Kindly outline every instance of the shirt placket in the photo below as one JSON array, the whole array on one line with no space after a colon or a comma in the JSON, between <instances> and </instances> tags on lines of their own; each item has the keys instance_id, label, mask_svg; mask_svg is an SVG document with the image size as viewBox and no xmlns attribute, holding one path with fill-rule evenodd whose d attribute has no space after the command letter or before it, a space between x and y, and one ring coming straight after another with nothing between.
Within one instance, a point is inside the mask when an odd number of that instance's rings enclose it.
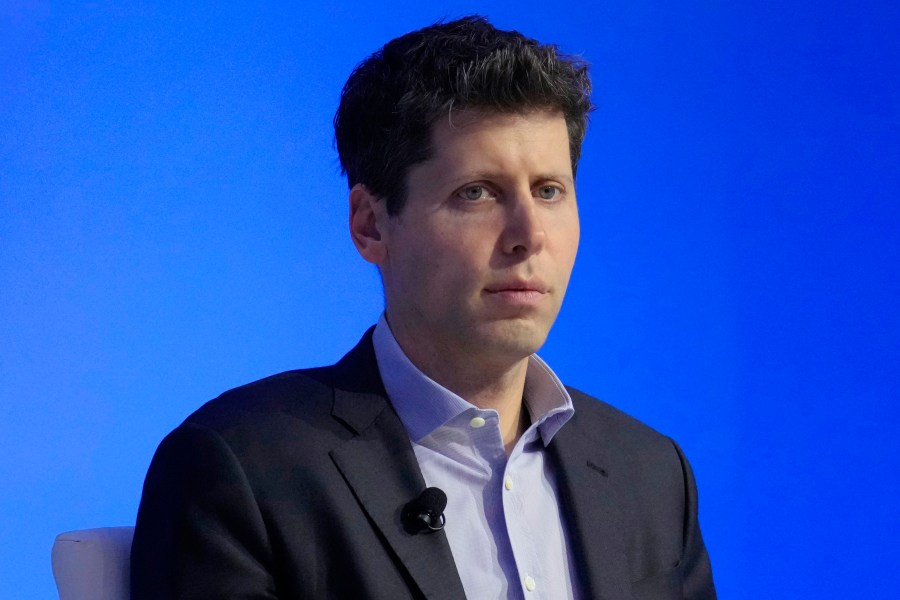
<instances>
[{"instance_id":1,"label":"shirt placket","mask_svg":"<svg viewBox=\"0 0 900 600\"><path fill-rule=\"evenodd\" d=\"M536 539L526 517L525 504L528 500L527 493L529 482L524 479L525 475L520 469L523 440L520 440L506 463L501 484L501 493L507 530L515 562L519 575L519 583L525 600L546 598L543 573L537 550L541 541Z\"/></svg>"}]
</instances>

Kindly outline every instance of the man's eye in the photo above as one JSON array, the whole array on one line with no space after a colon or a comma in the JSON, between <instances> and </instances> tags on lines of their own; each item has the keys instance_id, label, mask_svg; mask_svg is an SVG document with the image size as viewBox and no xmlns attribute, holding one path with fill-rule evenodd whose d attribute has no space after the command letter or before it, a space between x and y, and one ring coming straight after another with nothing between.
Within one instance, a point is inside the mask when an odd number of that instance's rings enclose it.
<instances>
[{"instance_id":1,"label":"man's eye","mask_svg":"<svg viewBox=\"0 0 900 600\"><path fill-rule=\"evenodd\" d=\"M540 186L537 190L539 197L546 200L551 200L555 199L559 196L560 192L559 188L552 186Z\"/></svg>"},{"instance_id":2,"label":"man's eye","mask_svg":"<svg viewBox=\"0 0 900 600\"><path fill-rule=\"evenodd\" d=\"M483 186L477 185L475 186L469 186L460 191L460 196L467 200L481 200L488 196L488 190Z\"/></svg>"}]
</instances>

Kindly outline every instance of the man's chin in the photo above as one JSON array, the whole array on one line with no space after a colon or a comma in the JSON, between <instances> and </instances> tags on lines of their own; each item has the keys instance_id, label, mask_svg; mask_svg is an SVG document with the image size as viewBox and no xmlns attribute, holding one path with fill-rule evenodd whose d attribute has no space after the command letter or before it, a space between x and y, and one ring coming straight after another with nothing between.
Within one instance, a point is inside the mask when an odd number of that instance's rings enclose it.
<instances>
[{"instance_id":1,"label":"man's chin","mask_svg":"<svg viewBox=\"0 0 900 600\"><path fill-rule=\"evenodd\" d=\"M509 320L493 323L477 336L479 349L475 350L481 354L501 356L517 359L525 358L535 353L543 346L549 331L549 327L542 327L530 320Z\"/></svg>"}]
</instances>

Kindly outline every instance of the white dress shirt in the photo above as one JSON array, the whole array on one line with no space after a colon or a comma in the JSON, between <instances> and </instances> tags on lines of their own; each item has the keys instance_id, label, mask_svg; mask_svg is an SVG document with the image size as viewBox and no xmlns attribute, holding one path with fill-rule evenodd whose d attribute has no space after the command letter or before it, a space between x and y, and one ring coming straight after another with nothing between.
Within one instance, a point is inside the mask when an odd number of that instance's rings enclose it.
<instances>
[{"instance_id":1,"label":"white dress shirt","mask_svg":"<svg viewBox=\"0 0 900 600\"><path fill-rule=\"evenodd\" d=\"M474 600L503 598L557 600L578 597L574 566L553 470L545 449L555 434L575 414L571 399L559 379L539 357L532 355L527 368L524 401L531 423L507 457L499 427L499 414L493 410L482 410L433 381L412 364L397 343L383 314L375 329L373 339L379 370L390 400L408 432L426 484L442 489L448 496L445 530L467 598Z\"/></svg>"}]
</instances>

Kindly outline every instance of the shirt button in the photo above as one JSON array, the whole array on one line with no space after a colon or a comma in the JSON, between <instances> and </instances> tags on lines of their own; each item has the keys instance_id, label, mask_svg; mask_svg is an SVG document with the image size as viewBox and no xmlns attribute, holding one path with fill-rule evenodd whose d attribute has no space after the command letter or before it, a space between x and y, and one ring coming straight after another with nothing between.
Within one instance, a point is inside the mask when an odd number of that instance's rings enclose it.
<instances>
[{"instance_id":1,"label":"shirt button","mask_svg":"<svg viewBox=\"0 0 900 600\"><path fill-rule=\"evenodd\" d=\"M513 482L511 478L512 477L506 476L504 480L504 486L507 491L511 491L513 487Z\"/></svg>"},{"instance_id":2,"label":"shirt button","mask_svg":"<svg viewBox=\"0 0 900 600\"><path fill-rule=\"evenodd\" d=\"M525 587L527 591L534 591L536 587L536 583L534 579L530 575L525 577L524 582Z\"/></svg>"},{"instance_id":3,"label":"shirt button","mask_svg":"<svg viewBox=\"0 0 900 600\"><path fill-rule=\"evenodd\" d=\"M476 429L480 428L484 426L486 422L484 418L480 417L473 417L469 423L471 427Z\"/></svg>"}]
</instances>

